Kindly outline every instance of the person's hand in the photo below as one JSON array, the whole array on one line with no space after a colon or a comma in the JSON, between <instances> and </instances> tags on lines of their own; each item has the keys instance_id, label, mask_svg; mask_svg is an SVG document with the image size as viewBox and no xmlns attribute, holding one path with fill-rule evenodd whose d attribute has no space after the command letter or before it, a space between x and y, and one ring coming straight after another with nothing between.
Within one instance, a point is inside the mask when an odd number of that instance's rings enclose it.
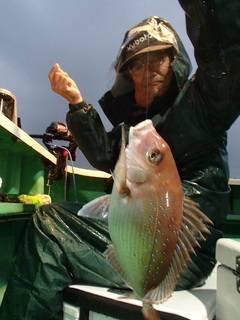
<instances>
[{"instance_id":1,"label":"person's hand","mask_svg":"<svg viewBox=\"0 0 240 320\"><path fill-rule=\"evenodd\" d=\"M77 85L73 79L63 70L60 68L59 64L55 64L51 69L48 76L51 85L51 89L55 92L60 95L67 100L70 104L74 104L81 103L83 100L81 93Z\"/></svg>"}]
</instances>

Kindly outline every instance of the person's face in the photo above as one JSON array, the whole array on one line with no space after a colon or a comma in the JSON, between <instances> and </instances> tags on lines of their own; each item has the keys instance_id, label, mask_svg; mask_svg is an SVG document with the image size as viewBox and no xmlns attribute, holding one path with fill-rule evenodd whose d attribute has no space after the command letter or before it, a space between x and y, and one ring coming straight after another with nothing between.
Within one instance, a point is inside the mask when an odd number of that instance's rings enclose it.
<instances>
[{"instance_id":1,"label":"person's face","mask_svg":"<svg viewBox=\"0 0 240 320\"><path fill-rule=\"evenodd\" d=\"M134 85L136 95L137 94L143 94L148 95L150 100L157 96L161 96L165 94L170 84L172 76L172 70L171 65L173 58L169 51L158 51L147 53L142 54L136 57L130 64L128 68L129 73Z\"/></svg>"}]
</instances>

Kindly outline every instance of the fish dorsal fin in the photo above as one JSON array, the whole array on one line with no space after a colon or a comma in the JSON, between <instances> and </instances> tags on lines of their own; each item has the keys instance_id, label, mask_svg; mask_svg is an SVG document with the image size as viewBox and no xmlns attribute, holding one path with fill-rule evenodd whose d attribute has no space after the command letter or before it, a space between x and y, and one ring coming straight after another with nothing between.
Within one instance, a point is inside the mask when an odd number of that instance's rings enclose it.
<instances>
[{"instance_id":1,"label":"fish dorsal fin","mask_svg":"<svg viewBox=\"0 0 240 320\"><path fill-rule=\"evenodd\" d=\"M191 259L191 253L195 254L194 247L200 247L199 240L205 240L204 234L208 234L209 232L208 225L212 224L211 220L201 211L199 205L189 198L184 197L183 208L183 213L182 224L179 233L178 243L174 252L172 263L174 266L175 272L180 275L184 270Z\"/></svg>"},{"instance_id":2,"label":"fish dorsal fin","mask_svg":"<svg viewBox=\"0 0 240 320\"><path fill-rule=\"evenodd\" d=\"M182 225L179 231L179 236L177 244L175 250L173 254L171 265L168 272L166 276L159 286L151 290L145 295L144 300L149 301L153 303L161 303L170 297L174 289L181 274L186 268L188 264L191 260L191 254L195 252L194 247L200 247L199 240L205 239L203 233L209 233L208 225L212 224L211 220L207 218L201 210L200 211L199 205L192 200L185 197L183 207L183 214Z\"/></svg>"},{"instance_id":3,"label":"fish dorsal fin","mask_svg":"<svg viewBox=\"0 0 240 320\"><path fill-rule=\"evenodd\" d=\"M179 235L177 245L173 255L172 266L174 272L177 278L178 278L185 269L192 258L191 257L192 254L196 254L194 248L196 247L200 247L199 240L205 240L204 233L207 234L209 233L208 225L212 225L212 221L200 210L199 204L198 204L189 198L184 197L183 204L183 216L182 223L181 227L179 231Z\"/></svg>"},{"instance_id":4,"label":"fish dorsal fin","mask_svg":"<svg viewBox=\"0 0 240 320\"><path fill-rule=\"evenodd\" d=\"M119 194L123 195L129 194L130 192L129 188L127 187L126 180L127 169L126 166L126 155L125 150L126 144L125 135L124 126L122 123L121 128L121 138L122 136L121 148L119 158L116 165L113 175L114 183L116 189Z\"/></svg>"},{"instance_id":5,"label":"fish dorsal fin","mask_svg":"<svg viewBox=\"0 0 240 320\"><path fill-rule=\"evenodd\" d=\"M103 220L107 220L109 210L110 196L111 195L104 195L102 196L97 198L91 201L86 204L78 211L77 215L80 216L96 219Z\"/></svg>"},{"instance_id":6,"label":"fish dorsal fin","mask_svg":"<svg viewBox=\"0 0 240 320\"><path fill-rule=\"evenodd\" d=\"M120 275L127 285L127 277L125 273L119 263L115 253L114 247L113 245L109 245L107 249L104 254L105 254L107 260L114 268Z\"/></svg>"}]
</instances>

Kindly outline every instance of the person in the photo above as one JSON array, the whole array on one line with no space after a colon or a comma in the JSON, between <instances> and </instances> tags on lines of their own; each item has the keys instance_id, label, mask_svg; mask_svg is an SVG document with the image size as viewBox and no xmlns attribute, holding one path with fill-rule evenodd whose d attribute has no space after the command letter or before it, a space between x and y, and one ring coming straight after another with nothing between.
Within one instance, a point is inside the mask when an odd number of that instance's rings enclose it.
<instances>
[{"instance_id":1,"label":"person","mask_svg":"<svg viewBox=\"0 0 240 320\"><path fill-rule=\"evenodd\" d=\"M227 157L227 131L238 116L240 111L239 42L239 17L240 3L236 0L204 1L179 0L186 13L186 22L188 34L194 46L198 67L195 74L190 78L190 61L178 35L167 21L156 16L147 18L132 28L126 33L115 64L116 78L114 85L99 101L102 108L113 125L113 129L107 133L95 108L86 102L74 80L56 63L48 74L52 90L64 97L69 103L70 110L67 115L67 124L79 147L92 165L98 169L110 172L114 169L119 153L121 136L120 129L122 122L127 135L129 127L147 118L152 119L157 131L168 143L172 151L182 182L185 194L200 204L201 210L214 222L209 234L178 281L177 290L190 288L201 285L211 272L215 264L215 242L222 236L221 225L228 211L230 189L228 185L229 173ZM15 270L9 282L0 312L0 319L62 319L62 292L66 286L75 282L121 288L125 286L118 274L106 260L104 253L110 241L106 223L76 216L79 205L68 203L59 203L39 208L34 215L27 229L23 243L19 249Z\"/></svg>"}]
</instances>

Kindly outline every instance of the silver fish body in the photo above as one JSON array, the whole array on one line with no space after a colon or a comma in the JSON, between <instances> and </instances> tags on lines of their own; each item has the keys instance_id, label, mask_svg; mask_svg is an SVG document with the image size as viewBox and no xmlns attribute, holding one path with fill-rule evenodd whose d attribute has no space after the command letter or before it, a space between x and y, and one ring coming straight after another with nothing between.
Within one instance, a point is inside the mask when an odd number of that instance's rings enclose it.
<instances>
[{"instance_id":1,"label":"silver fish body","mask_svg":"<svg viewBox=\"0 0 240 320\"><path fill-rule=\"evenodd\" d=\"M180 180L173 157L167 144L157 133L150 120L146 120L135 127L130 127L129 144L126 149L121 151L126 155L121 155L114 173L115 182L110 203L108 220L109 230L117 260L125 275L126 280L138 295L143 298L150 289L157 287L167 274L178 239L178 231L182 223L183 201L183 192ZM128 190L128 192L121 192L121 190Z\"/></svg>"},{"instance_id":2,"label":"silver fish body","mask_svg":"<svg viewBox=\"0 0 240 320\"><path fill-rule=\"evenodd\" d=\"M190 259L190 252L194 251L193 247L198 244L197 239L202 232L207 230L204 223L210 223L190 199L185 202L181 182L172 153L167 143L159 136L150 120L145 120L129 130L129 143L126 148L122 145L120 156L114 172L114 184L109 207L108 223L111 239L113 243L113 254L109 254L111 262L117 266L126 281L143 301L161 302L168 298L174 289L178 278ZM185 228L189 229L191 236L187 236L181 231ZM196 217L200 221L200 225L195 226ZM187 205L188 213L184 215L184 209Z\"/></svg>"},{"instance_id":3,"label":"silver fish body","mask_svg":"<svg viewBox=\"0 0 240 320\"><path fill-rule=\"evenodd\" d=\"M114 183L111 195L105 195L92 201L81 208L78 214L96 219L107 219L109 231L112 243L106 253L107 258L110 262L119 272L138 297L143 300L143 311L152 310L152 304L162 302L171 296L179 277L191 259L191 253L194 253L194 247L199 246L198 239L204 239L203 233L208 233L207 225L212 222L201 212L199 208L191 199L187 199L184 195L181 182L172 153L167 143L158 134L150 120L145 120L134 127L130 127L128 147L125 147L124 132L122 136L122 146L119 159L114 170Z\"/></svg>"}]
</instances>

